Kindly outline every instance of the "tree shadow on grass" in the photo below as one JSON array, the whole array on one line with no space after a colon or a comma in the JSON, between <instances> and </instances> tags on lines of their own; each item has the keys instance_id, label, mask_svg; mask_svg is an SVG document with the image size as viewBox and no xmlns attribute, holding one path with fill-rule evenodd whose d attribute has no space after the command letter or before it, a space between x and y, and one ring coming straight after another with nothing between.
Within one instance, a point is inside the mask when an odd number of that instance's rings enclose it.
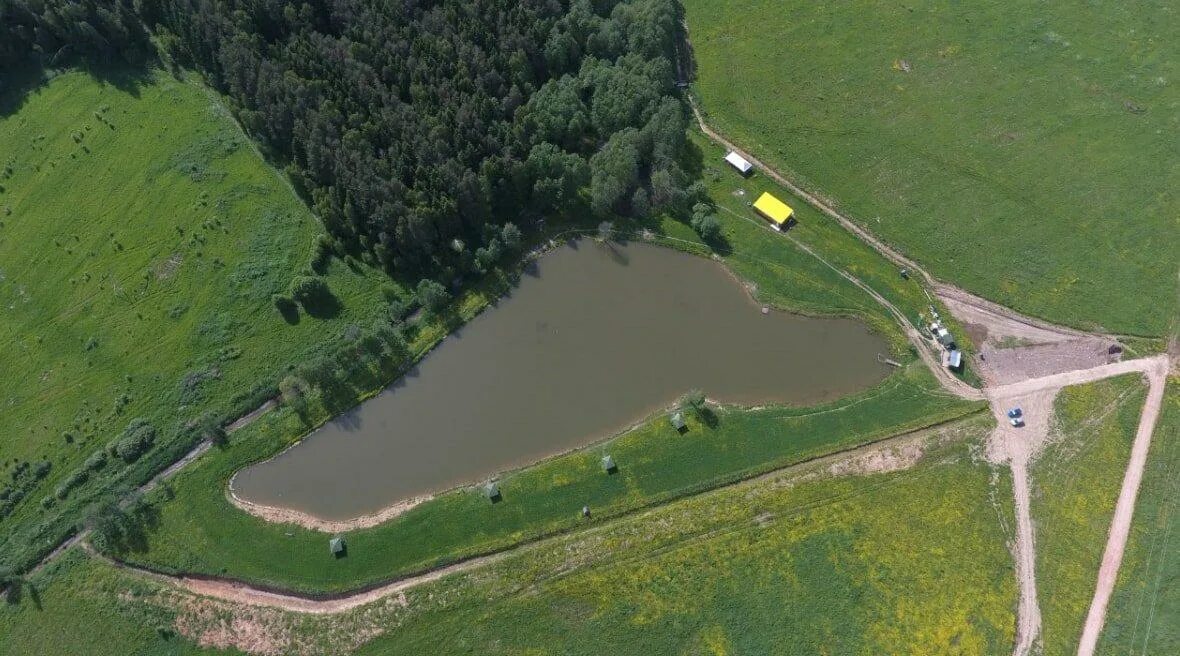
<instances>
[{"instance_id":1,"label":"tree shadow on grass","mask_svg":"<svg viewBox=\"0 0 1180 656\"><path fill-rule=\"evenodd\" d=\"M719 417L711 408L705 407L695 411L697 418L709 428L712 429L716 429L719 425Z\"/></svg>"},{"instance_id":2,"label":"tree shadow on grass","mask_svg":"<svg viewBox=\"0 0 1180 656\"><path fill-rule=\"evenodd\" d=\"M141 64L120 63L106 64L75 60L53 68L47 67L38 62L28 62L10 68L0 80L0 117L7 117L19 112L31 94L52 81L59 73L82 70L102 85L108 85L135 98L140 97L141 89L153 81L150 65L155 60L148 60Z\"/></svg>"},{"instance_id":3,"label":"tree shadow on grass","mask_svg":"<svg viewBox=\"0 0 1180 656\"><path fill-rule=\"evenodd\" d=\"M303 300L302 305L305 312L310 316L317 319L329 319L338 315L343 307L339 299L329 290L325 290Z\"/></svg>"}]
</instances>

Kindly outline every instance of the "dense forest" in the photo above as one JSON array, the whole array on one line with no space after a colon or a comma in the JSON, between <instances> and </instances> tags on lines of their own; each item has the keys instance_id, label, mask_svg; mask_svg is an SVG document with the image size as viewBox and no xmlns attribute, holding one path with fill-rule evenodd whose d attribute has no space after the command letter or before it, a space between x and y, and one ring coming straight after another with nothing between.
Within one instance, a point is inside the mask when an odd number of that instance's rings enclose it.
<instances>
[{"instance_id":1,"label":"dense forest","mask_svg":"<svg viewBox=\"0 0 1180 656\"><path fill-rule=\"evenodd\" d=\"M131 61L138 61L148 50L147 36L131 0L0 0L0 74L17 64L33 59L45 65L55 65L80 58L93 58L103 61L119 58Z\"/></svg>"},{"instance_id":2,"label":"dense forest","mask_svg":"<svg viewBox=\"0 0 1180 656\"><path fill-rule=\"evenodd\" d=\"M676 161L685 142L686 110L675 92L674 51L680 11L675 0L218 0L0 0L0 72L29 58L46 67L77 61L139 60L149 49L147 28L176 64L195 68L232 101L245 128L281 164L324 221L332 237L324 248L360 254L396 275L448 277L483 271L541 218L587 199L595 212L644 215L654 210L688 211L697 193Z\"/></svg>"},{"instance_id":3,"label":"dense forest","mask_svg":"<svg viewBox=\"0 0 1180 656\"><path fill-rule=\"evenodd\" d=\"M335 250L360 252L393 273L444 276L480 271L498 258L513 234L578 198L585 189L597 211L645 214L655 208L689 206L692 191L675 160L685 139L685 110L675 93L673 53L679 10L675 0L312 0L296 3L275 0L139 0L140 13L176 62L201 70L215 87L231 98L246 129L282 163L333 234Z\"/></svg>"}]
</instances>

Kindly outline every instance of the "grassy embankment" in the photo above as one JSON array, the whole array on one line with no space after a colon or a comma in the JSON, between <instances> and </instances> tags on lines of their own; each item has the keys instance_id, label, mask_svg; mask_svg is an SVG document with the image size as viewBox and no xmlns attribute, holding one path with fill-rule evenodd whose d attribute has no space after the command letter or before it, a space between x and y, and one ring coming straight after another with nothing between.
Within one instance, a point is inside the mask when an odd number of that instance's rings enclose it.
<instances>
[{"instance_id":1,"label":"grassy embankment","mask_svg":"<svg viewBox=\"0 0 1180 656\"><path fill-rule=\"evenodd\" d=\"M158 524L149 534L146 552L122 554L125 559L162 570L222 574L260 583L312 592L339 591L445 564L463 557L500 549L521 541L585 526L578 514L583 505L591 506L596 521L800 461L963 415L980 406L946 396L919 363L869 391L814 408L719 409L714 428L694 419L686 435L678 435L662 414L616 439L500 477L503 501L491 505L480 488L459 489L439 496L380 526L348 533L349 556L335 561L328 556L325 533L266 522L233 508L223 492L232 473L264 454L279 450L303 433L303 422L286 410L269 415L235 436L229 449L209 455L177 476L171 486L175 499L160 502ZM616 475L602 473L598 459L608 451L620 466Z\"/></svg>"},{"instance_id":2,"label":"grassy embankment","mask_svg":"<svg viewBox=\"0 0 1180 656\"><path fill-rule=\"evenodd\" d=\"M61 649L83 653L188 653L192 648L180 638L161 637L153 628L174 625L177 614L189 635L226 636L226 626L250 627L250 640L275 644L287 654L345 654L377 629L384 631L360 653L530 653L597 654L607 647L619 654L743 653L811 653L826 649L842 653L1003 653L1013 642L1015 582L1005 540L1010 539L1011 497L1006 469L991 470L976 454L991 428L990 417L981 416L940 429L938 438L925 438L924 457L912 468L889 473L836 477L817 465L679 500L643 513L540 544L470 574L451 577L407 591L405 604L379 604L339 616L298 616L254 609L194 605L159 592L158 585L79 557L68 557L36 582L58 581L39 599L44 611L25 606L0 611L0 651L35 655ZM111 632L110 640L84 641L90 624ZM64 639L51 647L42 637L52 631Z\"/></svg>"},{"instance_id":3,"label":"grassy embankment","mask_svg":"<svg viewBox=\"0 0 1180 656\"><path fill-rule=\"evenodd\" d=\"M110 487L142 480L191 445L191 436L170 441L130 467L106 465L90 471L89 480L46 508L35 505L82 468L80 462L114 438L131 417L145 417L163 434L205 412L233 417L274 391L275 363L307 360L347 327L381 314L381 293L402 291L355 263L331 266L327 280L341 303L334 317L302 318L293 326L283 322L270 303L270 294L285 291L291 276L304 272L317 224L251 151L219 106L196 86L152 75L119 78L121 86L101 84L81 73L68 73L22 97L14 89L2 136L12 145L5 181L6 230L0 245L13 252L5 277L20 313L7 315L25 370L42 372L40 393L13 397L12 434L34 438L15 442L10 463L50 461L49 475L23 492L25 503L15 504L22 542L49 545L74 524L81 509ZM898 351L904 343L895 326L869 298L810 257L784 249L781 237L725 216L730 266L756 282L760 299L778 306L820 314L855 314L889 335ZM909 311L920 311L920 290L894 281L888 264L842 232L797 232L859 275L879 275L883 293L900 295ZM468 294L448 318L457 322L481 310L504 283L503 279ZM60 267L35 267L31 253L44 252L49 244L82 262ZM346 392L331 409L337 412L385 383L379 375ZM420 353L439 339L447 325L424 325L414 340ZM655 228L700 243L684 225L666 220ZM731 196L722 195L720 205L732 204Z\"/></svg>"},{"instance_id":4,"label":"grassy embankment","mask_svg":"<svg viewBox=\"0 0 1180 656\"><path fill-rule=\"evenodd\" d=\"M842 313L857 316L891 339L896 350L908 349L908 342L895 321L872 297L847 282L833 267L856 277L896 307L914 325L919 327L930 320L929 307L934 304L962 350L969 354L974 350L964 330L922 286L916 277L903 278L898 268L840 225L758 172L745 180L722 161L725 151L694 129L691 142L702 160L696 166L722 221L725 242L718 248L728 266L742 277L757 283L757 296L798 311L820 314ZM770 192L791 205L799 224L785 235L771 231L767 223L749 206L762 192ZM696 235L683 223L666 221L662 224L667 234L684 239L696 239ZM956 374L969 383L979 386L978 376L968 367ZM812 250L815 255L805 252L798 243Z\"/></svg>"},{"instance_id":5,"label":"grassy embankment","mask_svg":"<svg viewBox=\"0 0 1180 656\"><path fill-rule=\"evenodd\" d=\"M1036 526L1037 579L1042 617L1042 637L1045 655L1071 654L1076 651L1081 629L1094 592L1096 577L1146 392L1142 377L1136 374L1064 389L1055 403L1055 439L1034 464L1030 473L1033 487L1032 516Z\"/></svg>"},{"instance_id":6,"label":"grassy embankment","mask_svg":"<svg viewBox=\"0 0 1180 656\"><path fill-rule=\"evenodd\" d=\"M5 364L0 374L0 449L9 516L0 520L0 563L24 564L70 531L84 507L115 489L145 480L195 442L183 426L204 413L228 419L250 409L272 394L284 364L309 359L354 324L366 328L387 306L382 293L397 290L386 278L357 264L331 263L325 277L336 301L284 319L272 303L272 294L286 292L293 277L305 273L320 225L279 176L257 156L230 118L200 85L151 71L136 75L114 70L102 81L82 72L66 72L26 90L13 78L0 101L0 342ZM132 418L146 418L156 429L155 447L130 464L115 455L86 468L84 461L116 439Z\"/></svg>"},{"instance_id":7,"label":"grassy embankment","mask_svg":"<svg viewBox=\"0 0 1180 656\"><path fill-rule=\"evenodd\" d=\"M579 548L560 546L538 553L526 553L490 570L413 591L407 613L358 653L367 654L415 651L513 653L597 654L608 644L613 653L654 655L694 653L775 654L814 653L1002 653L1012 647L1015 580L1005 542L1011 515L1006 474L988 469L963 442L930 450L915 469L878 475L797 482L765 481L726 489L682 501L587 538ZM988 435L989 419L974 420L973 447Z\"/></svg>"},{"instance_id":8,"label":"grassy embankment","mask_svg":"<svg viewBox=\"0 0 1180 656\"><path fill-rule=\"evenodd\" d=\"M575 526L576 510L589 501L597 513L621 512L758 471L954 416L972 407L943 398L927 374L914 371L888 382L889 396L882 396L883 415L850 418L794 441L804 426L782 431L780 441L760 440L766 415L748 416L736 409L726 411L719 432L726 438L687 459L664 440L635 440L634 453L615 454L623 464L622 482L632 474L652 477L657 466L664 469L651 482L639 477L639 491L567 485L565 474L545 483L541 473L520 474L536 498L515 510L502 510L494 521L483 500L462 494L444 496L388 525L350 536L350 557L328 569L323 568L323 534L267 524L231 508L223 497L224 483L236 469L279 450L305 432L306 426L290 418L275 418L235 439L235 446L225 454L217 453L175 482L176 500L162 505L162 517L146 553L131 553L127 557L162 569L222 573L305 590L339 590L445 562L464 555L503 547L521 539ZM870 297L778 233L767 231L733 191L739 185L753 193L772 186L760 178L744 181L713 166L720 152L702 141L703 173L720 208L726 240L718 249L732 269L755 286L758 299L776 306L816 314L858 315L889 336L897 352L903 352L906 342L891 318ZM801 225L791 235L822 253L834 265L860 276L913 317L925 308L926 296L916 282L903 280L889 262L799 202ZM683 224L667 219L649 225L666 243L697 252L706 252L696 235ZM584 455L559 465L585 478L590 460ZM438 334L415 339L419 352L432 345ZM332 413L312 410L309 425L320 423ZM506 509L514 505L512 483L505 483ZM844 414L871 413L869 406L859 405ZM634 230L645 225L620 221L619 229ZM723 452L726 457L712 465L704 458ZM553 230L564 230L571 222L553 221ZM635 468L638 462L650 462L651 473ZM662 418L644 430L663 429ZM471 305L471 313L482 307L486 299ZM510 522L502 517L517 512Z\"/></svg>"},{"instance_id":9,"label":"grassy embankment","mask_svg":"<svg viewBox=\"0 0 1180 656\"><path fill-rule=\"evenodd\" d=\"M1180 61L1180 22L1168 18L1168 4L1090 3L1085 11L1024 1L1002 4L919 2L900 5L865 2L784 4L770 0L685 0L687 19L697 69L696 92L712 125L804 185L826 195L857 220L929 268L934 275L1026 313L1073 326L1157 337L1166 333L1178 310L1177 273L1180 263L1180 196L1161 192L1180 183L1174 147L1163 135L1175 132L1173 107L1180 99L1175 62Z\"/></svg>"},{"instance_id":10,"label":"grassy embankment","mask_svg":"<svg viewBox=\"0 0 1180 656\"><path fill-rule=\"evenodd\" d=\"M1169 382L1161 416L1155 432L1137 502L1134 518L1117 585L1108 608L1106 623L1100 642L1099 654L1180 654L1180 550L1176 546L1180 541L1180 380L1173 378Z\"/></svg>"},{"instance_id":11,"label":"grassy embankment","mask_svg":"<svg viewBox=\"0 0 1180 656\"><path fill-rule=\"evenodd\" d=\"M160 589L158 585L89 558L75 548L53 563L43 572L32 578L22 590L20 603L0 604L0 655L23 656L71 654L81 656L188 656L199 654L238 654L238 651L212 652L176 636L173 626L174 613L138 602L138 596Z\"/></svg>"}]
</instances>

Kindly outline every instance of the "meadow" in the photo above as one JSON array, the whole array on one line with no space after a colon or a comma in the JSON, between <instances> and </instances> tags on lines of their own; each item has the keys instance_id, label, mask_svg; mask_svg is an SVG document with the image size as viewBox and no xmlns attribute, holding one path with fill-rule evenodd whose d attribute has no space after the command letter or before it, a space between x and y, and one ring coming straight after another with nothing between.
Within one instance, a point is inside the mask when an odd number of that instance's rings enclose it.
<instances>
[{"instance_id":1,"label":"meadow","mask_svg":"<svg viewBox=\"0 0 1180 656\"><path fill-rule=\"evenodd\" d=\"M1168 3L1128 4L1108 1L1088 3L1084 10L1024 1L1002 4L915 2L904 6L866 2L784 4L770 0L685 0L685 10L696 75L692 90L713 127L832 203L946 281L1028 314L1077 327L1146 336L1166 335L1178 313L1177 275L1180 259L1180 200L1168 190L1180 184L1180 171L1170 139L1180 88L1176 85L1180 24L1168 17Z\"/></svg>"},{"instance_id":2,"label":"meadow","mask_svg":"<svg viewBox=\"0 0 1180 656\"><path fill-rule=\"evenodd\" d=\"M1110 602L1098 652L1105 654L1159 654L1180 653L1180 553L1175 544L1180 538L1180 385L1175 377L1169 383L1160 420L1153 438L1136 506L1132 527L1116 587Z\"/></svg>"},{"instance_id":3,"label":"meadow","mask_svg":"<svg viewBox=\"0 0 1180 656\"><path fill-rule=\"evenodd\" d=\"M438 496L379 526L347 532L348 557L333 560L327 551L328 534L285 524L270 523L234 508L224 494L229 477L241 467L298 439L307 428L297 415L286 410L274 412L234 435L227 449L212 452L179 474L157 498L157 512L142 548L119 554L120 558L161 571L225 575L267 585L315 593L336 592L440 566L459 559L587 526L579 511L588 504L596 522L826 454L950 420L979 410L981 404L961 401L946 394L918 362L869 391L817 407L721 408L703 418L690 416L688 432L679 435L662 413L616 438L499 477L502 501L490 504L481 487L458 489ZM598 460L609 452L619 467L614 475L604 474Z\"/></svg>"},{"instance_id":4,"label":"meadow","mask_svg":"<svg viewBox=\"0 0 1180 656\"><path fill-rule=\"evenodd\" d=\"M385 653L601 653L606 646L618 654L811 653L827 648L832 653L1002 653L1013 642L1015 579L1006 546L1013 516L1007 470L988 467L978 455L992 421L982 414L915 437L917 459L894 471L833 475L829 462L806 465L768 477L697 495L520 550L488 566L413 588L395 603L378 603L338 616L295 615L193 600L74 552L34 580L44 588L38 611L27 605L0 609L0 653L53 654L38 637L53 630L62 633L61 648L86 647L89 653L194 654L191 637L216 638L230 625L251 626L251 644L278 644L280 652L298 654ZM108 642L80 642L88 623L117 629Z\"/></svg>"},{"instance_id":5,"label":"meadow","mask_svg":"<svg viewBox=\"0 0 1180 656\"><path fill-rule=\"evenodd\" d=\"M1083 625L1095 588L1096 578L1146 392L1142 377L1136 374L1063 389L1055 403L1054 440L1036 460L1030 472L1032 487L1032 516L1036 529L1037 581L1042 620L1043 653L1047 655L1075 654Z\"/></svg>"},{"instance_id":6,"label":"meadow","mask_svg":"<svg viewBox=\"0 0 1180 656\"><path fill-rule=\"evenodd\" d=\"M966 355L974 352L974 345L960 325L914 276L904 277L896 266L837 223L759 172L743 179L722 160L726 152L695 129L690 136L699 160L693 171L703 180L720 220L724 239L714 247L727 265L742 278L753 283L755 296L771 303L798 312L822 315L841 314L856 316L892 340L897 353L912 349L896 321L877 301L842 277L836 269L852 274L896 307L915 327L930 322L930 308L934 306ZM784 201L794 210L798 224L785 234L776 233L749 205L765 191ZM661 225L666 233L685 240L697 237L684 223L665 220ZM968 363L957 375L977 387L980 381ZM802 246L811 249L816 255L804 251Z\"/></svg>"},{"instance_id":7,"label":"meadow","mask_svg":"<svg viewBox=\"0 0 1180 656\"><path fill-rule=\"evenodd\" d=\"M222 106L198 83L157 71L108 70L93 74L71 70L41 81L33 74L7 87L0 104L0 349L6 354L0 377L0 471L6 484L0 492L0 564L25 565L72 530L87 506L147 479L201 438L191 430L195 420L225 421L247 412L274 394L285 365L310 358L357 326L367 327L387 310L386 294L401 292L386 277L358 263L331 262L324 277L333 299L325 306L279 314L271 295L286 294L294 277L307 274L320 225L281 177L262 160ZM139 452L108 450L134 421L147 424Z\"/></svg>"},{"instance_id":8,"label":"meadow","mask_svg":"<svg viewBox=\"0 0 1180 656\"><path fill-rule=\"evenodd\" d=\"M694 654L904 653L984 654L1008 651L1013 640L1015 579L1005 541L1011 520L1007 477L972 456L990 429L989 417L969 420L956 442L926 445L923 460L913 468L889 473L842 477L788 475L692 497L560 547L518 555L485 571L448 579L408 594L408 609L357 654L442 652L598 654L608 644L612 653L653 655Z\"/></svg>"}]
</instances>

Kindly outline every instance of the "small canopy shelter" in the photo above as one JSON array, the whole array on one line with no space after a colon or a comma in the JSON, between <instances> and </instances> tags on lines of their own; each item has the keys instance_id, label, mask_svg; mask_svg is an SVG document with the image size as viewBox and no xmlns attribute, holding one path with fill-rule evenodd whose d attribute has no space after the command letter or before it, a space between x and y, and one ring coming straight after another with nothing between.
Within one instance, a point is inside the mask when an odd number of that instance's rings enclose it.
<instances>
[{"instance_id":1,"label":"small canopy shelter","mask_svg":"<svg viewBox=\"0 0 1180 656\"><path fill-rule=\"evenodd\" d=\"M793 217L793 209L789 206L774 196L769 193L764 192L755 202L753 206L756 211L764 217L772 222L774 226L781 229Z\"/></svg>"},{"instance_id":2,"label":"small canopy shelter","mask_svg":"<svg viewBox=\"0 0 1180 656\"><path fill-rule=\"evenodd\" d=\"M734 151L730 151L724 158L725 161L739 171L744 176L748 175L753 170L753 165L743 157Z\"/></svg>"},{"instance_id":3,"label":"small canopy shelter","mask_svg":"<svg viewBox=\"0 0 1180 656\"><path fill-rule=\"evenodd\" d=\"M608 473L612 473L617 470L617 466L613 458L609 455L605 455L601 460L601 464L604 471Z\"/></svg>"},{"instance_id":4,"label":"small canopy shelter","mask_svg":"<svg viewBox=\"0 0 1180 656\"><path fill-rule=\"evenodd\" d=\"M956 349L953 349L948 352L947 361L947 367L951 369L959 369L962 365L962 352Z\"/></svg>"},{"instance_id":5,"label":"small canopy shelter","mask_svg":"<svg viewBox=\"0 0 1180 656\"><path fill-rule=\"evenodd\" d=\"M346 548L345 542L342 536L335 536L329 541L330 554L339 557L345 552Z\"/></svg>"},{"instance_id":6,"label":"small canopy shelter","mask_svg":"<svg viewBox=\"0 0 1180 656\"><path fill-rule=\"evenodd\" d=\"M501 493L497 481L490 481L485 486L485 493L488 499L494 502L500 499Z\"/></svg>"},{"instance_id":7,"label":"small canopy shelter","mask_svg":"<svg viewBox=\"0 0 1180 656\"><path fill-rule=\"evenodd\" d=\"M683 432L687 427L684 417L682 412L676 411L670 417L670 424L678 431Z\"/></svg>"}]
</instances>

